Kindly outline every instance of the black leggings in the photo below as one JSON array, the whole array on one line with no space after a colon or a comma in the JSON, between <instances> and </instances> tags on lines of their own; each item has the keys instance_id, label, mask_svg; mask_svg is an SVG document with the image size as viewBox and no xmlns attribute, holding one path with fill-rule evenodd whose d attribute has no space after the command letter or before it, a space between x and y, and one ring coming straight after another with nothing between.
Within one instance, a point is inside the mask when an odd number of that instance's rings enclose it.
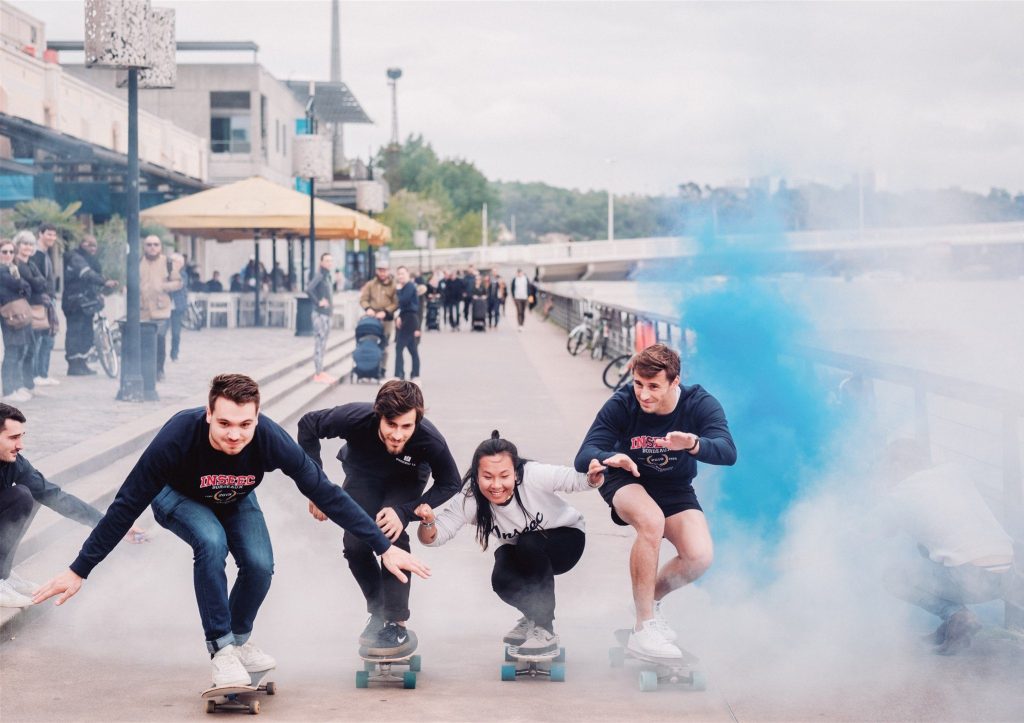
<instances>
[{"instance_id":1,"label":"black leggings","mask_svg":"<svg viewBox=\"0 0 1024 723\"><path fill-rule=\"evenodd\" d=\"M520 535L516 544L504 544L495 551L495 564L492 574L492 588L503 601L517 608L526 617L551 631L555 609L554 575L562 574L572 569L582 556L585 544L585 533L577 528L561 527L549 530L528 532Z\"/></svg>"}]
</instances>

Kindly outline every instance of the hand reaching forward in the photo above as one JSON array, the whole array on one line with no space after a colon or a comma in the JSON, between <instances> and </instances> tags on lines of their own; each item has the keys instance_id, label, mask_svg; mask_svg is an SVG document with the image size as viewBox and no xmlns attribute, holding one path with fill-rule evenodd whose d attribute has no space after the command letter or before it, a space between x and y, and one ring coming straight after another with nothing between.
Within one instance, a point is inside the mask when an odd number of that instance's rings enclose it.
<instances>
[{"instance_id":1,"label":"hand reaching forward","mask_svg":"<svg viewBox=\"0 0 1024 723\"><path fill-rule=\"evenodd\" d=\"M403 583L407 582L408 578L401 570L406 570L426 579L430 577L430 568L406 551L393 545L381 555L381 561L387 570Z\"/></svg>"},{"instance_id":2,"label":"hand reaching forward","mask_svg":"<svg viewBox=\"0 0 1024 723\"><path fill-rule=\"evenodd\" d=\"M637 477L641 476L634 460L627 455L622 453L618 453L602 461L603 465L623 469L630 472L633 476Z\"/></svg>"}]
</instances>

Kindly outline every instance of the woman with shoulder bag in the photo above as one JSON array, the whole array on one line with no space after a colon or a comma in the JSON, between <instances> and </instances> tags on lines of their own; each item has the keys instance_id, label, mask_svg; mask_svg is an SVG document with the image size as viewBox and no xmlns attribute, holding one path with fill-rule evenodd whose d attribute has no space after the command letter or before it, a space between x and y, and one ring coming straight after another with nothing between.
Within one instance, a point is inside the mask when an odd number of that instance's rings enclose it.
<instances>
[{"instance_id":1,"label":"woman with shoulder bag","mask_svg":"<svg viewBox=\"0 0 1024 723\"><path fill-rule=\"evenodd\" d=\"M25 324L16 328L9 322L6 313L0 321L4 346L4 355L0 373L2 380L3 402L27 402L32 396L23 383L23 373L24 361L29 351L32 333L30 320ZM22 278L15 260L15 244L10 240L0 241L0 310L11 309L10 305L20 299L24 302L26 313L30 316L28 301L31 290L30 283Z\"/></svg>"},{"instance_id":2,"label":"woman with shoulder bag","mask_svg":"<svg viewBox=\"0 0 1024 723\"><path fill-rule=\"evenodd\" d=\"M36 239L31 231L24 230L17 233L14 238L16 254L15 260L21 278L29 283L30 289L28 300L32 311L33 318L30 330L27 355L23 362L22 377L24 388L33 394L35 389L34 374L34 363L39 340L35 330L39 328L49 329L46 307L51 298L47 295L47 283L45 278L30 260L36 249ZM41 322L42 328L36 325Z\"/></svg>"}]
</instances>

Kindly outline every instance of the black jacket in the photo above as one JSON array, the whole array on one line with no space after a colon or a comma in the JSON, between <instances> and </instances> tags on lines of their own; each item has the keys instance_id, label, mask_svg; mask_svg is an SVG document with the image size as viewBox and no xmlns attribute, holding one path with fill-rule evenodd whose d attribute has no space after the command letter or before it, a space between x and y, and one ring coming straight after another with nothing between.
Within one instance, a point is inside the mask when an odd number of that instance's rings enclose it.
<instances>
[{"instance_id":1,"label":"black jacket","mask_svg":"<svg viewBox=\"0 0 1024 723\"><path fill-rule=\"evenodd\" d=\"M65 280L64 293L62 299L62 307L66 312L70 311L75 312L80 311L83 304L100 299L100 289L104 286L105 281L98 259L93 255L86 252L79 248L68 253L64 258L64 276Z\"/></svg>"},{"instance_id":2,"label":"black jacket","mask_svg":"<svg viewBox=\"0 0 1024 723\"><path fill-rule=\"evenodd\" d=\"M35 501L52 509L63 516L94 528L103 515L100 511L45 479L20 453L13 463L0 462L0 489L4 489L17 485L26 487L32 495Z\"/></svg>"}]
</instances>

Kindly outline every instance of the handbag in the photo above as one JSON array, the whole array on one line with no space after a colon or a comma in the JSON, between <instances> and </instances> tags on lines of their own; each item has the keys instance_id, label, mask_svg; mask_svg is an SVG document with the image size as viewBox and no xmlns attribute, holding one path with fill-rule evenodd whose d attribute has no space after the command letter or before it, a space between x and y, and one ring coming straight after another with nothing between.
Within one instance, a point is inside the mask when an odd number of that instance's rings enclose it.
<instances>
[{"instance_id":1,"label":"handbag","mask_svg":"<svg viewBox=\"0 0 1024 723\"><path fill-rule=\"evenodd\" d=\"M16 330L28 327L32 322L32 312L27 300L20 297L0 306L0 316L9 328Z\"/></svg>"},{"instance_id":2,"label":"handbag","mask_svg":"<svg viewBox=\"0 0 1024 723\"><path fill-rule=\"evenodd\" d=\"M50 330L50 322L46 305L41 304L37 305L30 305L32 317L31 325L33 330Z\"/></svg>"}]
</instances>

